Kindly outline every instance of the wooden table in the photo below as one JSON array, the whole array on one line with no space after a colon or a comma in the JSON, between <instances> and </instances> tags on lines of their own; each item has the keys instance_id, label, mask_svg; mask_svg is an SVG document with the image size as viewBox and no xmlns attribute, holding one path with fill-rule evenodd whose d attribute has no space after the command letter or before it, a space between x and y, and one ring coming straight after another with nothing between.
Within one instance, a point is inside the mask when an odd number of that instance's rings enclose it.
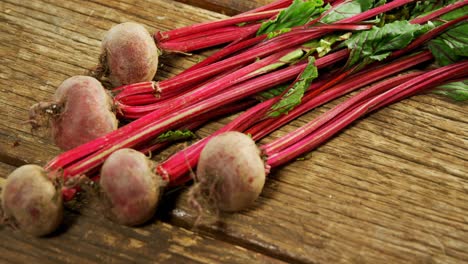
<instances>
[{"instance_id":1,"label":"wooden table","mask_svg":"<svg viewBox=\"0 0 468 264\"><path fill-rule=\"evenodd\" d=\"M255 208L238 214L223 216L219 224L192 228L195 212L187 205L187 189L166 195L155 218L143 227L129 228L111 223L102 216L92 198L80 207L67 209L65 222L58 233L46 238L31 238L5 227L0 228L0 263L185 263L196 262L219 263L274 263L279 262L314 263L461 263L468 260L468 122L466 105L454 103L433 95L427 94L414 97L382 110L357 123L300 161L296 161L273 172ZM186 0L179 2L168 0L93 0L89 1L73 0L1 0L0 6L0 175L6 177L15 167L28 163L43 164L60 152L46 136L32 134L26 120L29 107L34 103L49 98L60 83L68 77L84 73L96 64L103 34L114 24L131 20L142 23L152 30L167 30L185 25L226 17L220 13L232 14L272 1L268 0L245 1L237 0ZM159 78L172 76L199 60L197 55L193 57L174 56L163 58ZM335 102L310 113L262 141L267 142L301 125L332 106ZM203 137L228 121L224 119L204 127L198 133Z\"/></svg>"}]
</instances>

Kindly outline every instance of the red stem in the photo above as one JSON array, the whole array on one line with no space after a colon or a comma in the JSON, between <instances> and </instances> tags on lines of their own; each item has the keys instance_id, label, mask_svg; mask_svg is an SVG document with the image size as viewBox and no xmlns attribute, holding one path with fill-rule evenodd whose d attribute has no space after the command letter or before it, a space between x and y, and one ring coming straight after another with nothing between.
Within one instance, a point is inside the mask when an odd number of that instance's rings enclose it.
<instances>
[{"instance_id":1,"label":"red stem","mask_svg":"<svg viewBox=\"0 0 468 264\"><path fill-rule=\"evenodd\" d=\"M261 35L256 37L243 40L238 42L232 43L220 50L216 52L201 62L194 65L183 72L186 73L203 67L207 66L224 58L230 55L259 43L265 39L267 35ZM240 36L241 39L245 38L245 35L250 35L250 32L246 32L245 34Z\"/></svg>"},{"instance_id":2,"label":"red stem","mask_svg":"<svg viewBox=\"0 0 468 264\"><path fill-rule=\"evenodd\" d=\"M234 42L220 50L203 61L193 66L185 71L186 72L208 65L221 59L227 56L243 49L254 45L266 39L267 34L265 34L248 39L246 39L250 34L254 34L256 31L254 32L246 32L240 36L238 41ZM281 7L285 7L293 2L291 1L277 1L282 3L280 4L288 4ZM343 1L343 0L338 1L324 1L326 4L327 2L331 3ZM319 20L315 20L314 24ZM304 27L299 27L302 28Z\"/></svg>"},{"instance_id":3,"label":"red stem","mask_svg":"<svg viewBox=\"0 0 468 264\"><path fill-rule=\"evenodd\" d=\"M216 29L228 26L231 26L243 23L253 22L271 18L271 17L276 15L281 10L269 10L255 13L243 14L236 16L224 19L217 21L212 21L188 26L164 32L158 32L155 34L155 38L158 42L162 42L175 39L186 36L192 35L197 33L210 31Z\"/></svg>"},{"instance_id":4,"label":"red stem","mask_svg":"<svg viewBox=\"0 0 468 264\"><path fill-rule=\"evenodd\" d=\"M412 2L414 2L417 0L395 0L393 1L385 4L368 10L363 12L359 14L339 21L339 23L357 23L376 16L380 14L399 7Z\"/></svg>"},{"instance_id":5,"label":"red stem","mask_svg":"<svg viewBox=\"0 0 468 264\"><path fill-rule=\"evenodd\" d=\"M167 101L149 105L141 106L131 106L119 105L118 107L120 111L122 111L123 115L129 118L139 118L147 114L157 110L162 110L164 115L167 109L175 110L185 106L202 100L236 84L255 77L265 73L261 68L277 63L281 63L283 57L296 50L297 49L287 49L280 52L253 63L230 74L220 79L218 79L196 89Z\"/></svg>"},{"instance_id":6,"label":"red stem","mask_svg":"<svg viewBox=\"0 0 468 264\"><path fill-rule=\"evenodd\" d=\"M349 99L312 121L298 129L268 144L263 145L261 148L264 154L271 156L300 141L306 136L334 118L350 107L360 102L394 87L415 77L422 74L419 72L415 72L401 76L398 76L384 81L367 89L355 96Z\"/></svg>"},{"instance_id":7,"label":"red stem","mask_svg":"<svg viewBox=\"0 0 468 264\"><path fill-rule=\"evenodd\" d=\"M429 31L418 38L409 45L403 49L393 52L390 58L396 58L408 52L413 50L418 47L442 33L452 26L457 24L468 19L468 15L464 16L448 22Z\"/></svg>"},{"instance_id":8,"label":"red stem","mask_svg":"<svg viewBox=\"0 0 468 264\"><path fill-rule=\"evenodd\" d=\"M139 106L144 105L157 103L157 102L161 101L161 98L159 98L152 94L147 93L145 94L140 94L130 95L126 97L120 99L117 101L121 104L131 106ZM172 98L166 98L162 99L162 100L167 99L166 100L173 98L171 97Z\"/></svg>"},{"instance_id":9,"label":"red stem","mask_svg":"<svg viewBox=\"0 0 468 264\"><path fill-rule=\"evenodd\" d=\"M147 105L151 104L160 103L164 101L168 101L172 99L176 96L181 96L188 93L189 91L172 95L173 94L167 94L163 97L158 96L154 89L151 95L153 97L152 102L149 98L146 100L150 101L146 104L136 104L131 101L133 95L131 95L132 91L128 91L123 97L119 97L120 93L114 98L115 104L125 107L135 105ZM215 76L208 80L200 83L194 86L191 90L195 90L203 86L205 86L215 81L225 77L231 74L240 69L240 67L236 67L238 68L233 68ZM130 100L131 104L125 103L124 99ZM155 85L155 90L159 89L158 82ZM135 93L137 96L140 90L136 90Z\"/></svg>"},{"instance_id":10,"label":"red stem","mask_svg":"<svg viewBox=\"0 0 468 264\"><path fill-rule=\"evenodd\" d=\"M186 38L172 40L159 43L158 47L162 49L167 51L182 52L191 52L193 51L216 46L234 41L238 39L240 35L249 35L256 31L260 28L260 24L256 24L247 26L234 28L235 27L223 28L215 31L209 32L205 32L199 36L194 36L189 39L184 39Z\"/></svg>"},{"instance_id":11,"label":"red stem","mask_svg":"<svg viewBox=\"0 0 468 264\"><path fill-rule=\"evenodd\" d=\"M215 111L208 112L199 116L195 121L189 123L184 125L179 129L192 131L197 129L212 120L218 118L239 112L246 109L254 104L256 100L246 100L248 101L237 102L233 104L225 106ZM135 147L141 152L147 154L151 152L158 151L166 147L172 143L170 142L157 142L153 144L149 144L146 142L139 147Z\"/></svg>"},{"instance_id":12,"label":"red stem","mask_svg":"<svg viewBox=\"0 0 468 264\"><path fill-rule=\"evenodd\" d=\"M425 16L418 18L412 19L414 20L410 21L413 24L420 24L425 23L436 18L454 10L464 6L468 4L468 0L463 0L452 4L448 5Z\"/></svg>"},{"instance_id":13,"label":"red stem","mask_svg":"<svg viewBox=\"0 0 468 264\"><path fill-rule=\"evenodd\" d=\"M155 98L158 93L157 83L152 81L150 82L144 82L132 84L124 85L116 88L112 91L116 91L119 93L114 97L114 101L120 101L121 99L130 95L149 94L153 95Z\"/></svg>"},{"instance_id":14,"label":"red stem","mask_svg":"<svg viewBox=\"0 0 468 264\"><path fill-rule=\"evenodd\" d=\"M185 42L186 41L195 40L207 37L213 35L221 34L224 33L228 33L241 32L247 29L255 28L259 26L258 24L248 24L241 27L239 26L230 26L219 28L206 32L206 31L193 34L182 37L172 40L170 40L162 42L162 44L169 43Z\"/></svg>"},{"instance_id":15,"label":"red stem","mask_svg":"<svg viewBox=\"0 0 468 264\"><path fill-rule=\"evenodd\" d=\"M257 8L243 13L241 15L247 14L256 13L262 12L270 10L279 9L285 8L292 4L293 0L279 0L274 2Z\"/></svg>"},{"instance_id":16,"label":"red stem","mask_svg":"<svg viewBox=\"0 0 468 264\"><path fill-rule=\"evenodd\" d=\"M463 77L467 77L466 67L468 67L468 61L458 63L440 68L423 74L376 96L370 99L363 101L356 100L358 102L342 110L342 115L335 118L325 125L320 127L311 127L311 131L301 131L301 128L277 140L282 141L296 133L305 133L307 136L294 144L284 148L279 152L269 152L267 160L267 165L273 168L286 163L299 156L312 150L330 138L357 119L372 111L403 99L420 91L433 88L451 80ZM325 114L326 115L343 106L339 105ZM268 146L264 146L263 149L268 150ZM274 141L268 145L275 145ZM324 114L318 118L319 119L323 118ZM342 104L348 104L347 100ZM311 122L317 122L317 119ZM359 93L356 97L361 96ZM354 100L354 97L349 100Z\"/></svg>"}]
</instances>

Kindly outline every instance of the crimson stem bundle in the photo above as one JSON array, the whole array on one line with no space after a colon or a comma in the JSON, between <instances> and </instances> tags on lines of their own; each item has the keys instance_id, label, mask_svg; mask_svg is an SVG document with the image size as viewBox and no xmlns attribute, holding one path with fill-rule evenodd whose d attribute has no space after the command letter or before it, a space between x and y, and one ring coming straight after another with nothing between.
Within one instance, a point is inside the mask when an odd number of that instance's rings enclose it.
<instances>
[{"instance_id":1,"label":"crimson stem bundle","mask_svg":"<svg viewBox=\"0 0 468 264\"><path fill-rule=\"evenodd\" d=\"M369 26L363 25L351 25L354 23L361 21L366 18L385 11L377 9L375 12L369 12L356 20L343 20L341 25L314 25L314 27L308 29L297 27L295 31L280 37L273 38L269 40L266 33L250 38L243 37L227 46L206 59L173 78L156 83L152 82L133 84L123 87L118 88L119 94L115 97L119 108L127 109L132 107L126 107L126 103L131 105L135 104L139 105L138 100L127 98L137 95L140 99L142 95L146 95L144 105L153 101L154 105L146 106L146 113L158 107L158 103L181 93L202 81L234 67L248 64L259 58L265 57L280 51L300 45L311 39L317 38L327 33L339 30L352 30L369 29ZM212 23L196 25L192 27L180 29L184 32L194 27L203 29L207 27L214 27L218 24L212 21ZM128 115L123 115L130 118L136 118L136 116ZM137 110L141 113L142 109ZM390 9L394 7L389 6Z\"/></svg>"},{"instance_id":2,"label":"crimson stem bundle","mask_svg":"<svg viewBox=\"0 0 468 264\"><path fill-rule=\"evenodd\" d=\"M272 169L287 163L319 146L333 136L359 118L371 112L424 90L434 88L446 82L468 77L466 70L468 62L464 61L423 73L417 72L395 77L373 86L349 99L300 128L286 135L260 147L260 153L257 149L250 147L255 142L243 134L236 132L226 132L212 138L206 145L201 153L197 166L196 181L198 182L192 189L192 204L202 212L207 208L230 212L248 209L259 195L265 181L265 175ZM262 173L258 168L266 168Z\"/></svg>"},{"instance_id":3,"label":"crimson stem bundle","mask_svg":"<svg viewBox=\"0 0 468 264\"><path fill-rule=\"evenodd\" d=\"M256 141L264 137L284 125L317 107L348 93L366 86L380 80L412 68L417 65L431 61L433 58L429 52L422 52L380 67L370 69L363 72L359 72L346 78L339 83L331 87L326 91L316 96L311 96L316 89L325 85L326 81L318 81L311 85L302 100L301 104L292 110L287 114L276 118L260 119L277 101L279 96L270 99L253 107L225 126L210 136L173 155L163 162L157 167L158 173L168 179L170 187L185 183L191 179L188 172L196 166L200 152L211 137L229 131L239 131L244 132L252 137ZM180 166L180 164L186 164L186 166Z\"/></svg>"}]
</instances>

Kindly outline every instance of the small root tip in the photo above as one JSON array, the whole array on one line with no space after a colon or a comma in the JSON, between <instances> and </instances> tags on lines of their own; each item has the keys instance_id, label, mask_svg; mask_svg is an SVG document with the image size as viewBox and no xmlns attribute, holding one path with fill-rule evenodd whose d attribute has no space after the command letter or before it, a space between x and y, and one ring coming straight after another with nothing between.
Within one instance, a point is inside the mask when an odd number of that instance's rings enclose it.
<instances>
[{"instance_id":1,"label":"small root tip","mask_svg":"<svg viewBox=\"0 0 468 264\"><path fill-rule=\"evenodd\" d=\"M94 67L96 68L91 69L88 71L88 75L97 79L100 80L109 75L109 69L107 65L107 52L103 51L99 57L99 61L97 66Z\"/></svg>"},{"instance_id":2,"label":"small root tip","mask_svg":"<svg viewBox=\"0 0 468 264\"><path fill-rule=\"evenodd\" d=\"M194 193L194 189L191 189L189 195L189 203L192 208L194 208L197 213L197 216L193 224L194 227L197 227L202 224L201 223L203 211L203 209L201 205L195 197Z\"/></svg>"},{"instance_id":3,"label":"small root tip","mask_svg":"<svg viewBox=\"0 0 468 264\"><path fill-rule=\"evenodd\" d=\"M93 68L87 71L86 75L90 76L96 79L101 82L102 85L107 88L110 89L114 88L108 77L110 76L110 70L107 63L107 52L103 52L99 57L99 61L97 65Z\"/></svg>"},{"instance_id":4,"label":"small root tip","mask_svg":"<svg viewBox=\"0 0 468 264\"><path fill-rule=\"evenodd\" d=\"M51 118L57 118L61 114L63 106L56 102L39 102L30 107L29 112L29 119L21 123L25 124L29 124L31 127L31 132L35 132L43 127L48 128L49 126L49 122Z\"/></svg>"},{"instance_id":5,"label":"small root tip","mask_svg":"<svg viewBox=\"0 0 468 264\"><path fill-rule=\"evenodd\" d=\"M207 225L212 224L218 222L220 215L220 211L218 207L218 199L215 194L216 192L214 191L215 183L207 187L208 183L197 182L190 188L188 201L191 206L196 212L196 218L193 225L196 228L202 225Z\"/></svg>"},{"instance_id":6,"label":"small root tip","mask_svg":"<svg viewBox=\"0 0 468 264\"><path fill-rule=\"evenodd\" d=\"M5 226L10 228L15 231L19 230L19 229L18 225L14 219L10 218L8 218L1 207L0 205L0 224L1 226Z\"/></svg>"},{"instance_id":7,"label":"small root tip","mask_svg":"<svg viewBox=\"0 0 468 264\"><path fill-rule=\"evenodd\" d=\"M154 91L154 95L156 98L160 98L162 93L162 89L160 87L159 82L154 81L150 82L152 83L152 88Z\"/></svg>"}]
</instances>

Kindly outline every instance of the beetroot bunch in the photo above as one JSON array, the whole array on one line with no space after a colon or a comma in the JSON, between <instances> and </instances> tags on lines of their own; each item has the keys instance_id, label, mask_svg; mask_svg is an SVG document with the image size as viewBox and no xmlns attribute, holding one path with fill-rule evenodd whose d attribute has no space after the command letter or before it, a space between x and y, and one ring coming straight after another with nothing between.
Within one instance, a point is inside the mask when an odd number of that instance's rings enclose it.
<instances>
[{"instance_id":1,"label":"beetroot bunch","mask_svg":"<svg viewBox=\"0 0 468 264\"><path fill-rule=\"evenodd\" d=\"M135 23L125 23L112 27L102 41L102 53L97 67L91 72L92 76L76 76L64 81L50 102L41 102L32 107L30 113L31 125L48 125L57 146L66 151L51 160L43 167L28 165L18 168L2 183L1 212L5 221L30 234L43 235L50 233L60 224L63 202L74 198L83 179L90 179L100 184L99 194L108 217L121 224L132 226L147 222L153 215L164 190L194 181L190 194L190 203L200 212L234 212L249 209L260 195L270 171L312 150L366 114L423 91L433 89L459 100L466 100L468 93L462 88L467 77L466 43L453 36L466 31L465 1L451 1L447 4L434 3L432 13L413 0L396 0L383 4L372 1L326 1L281 0L231 18L194 25L150 35L143 26ZM153 80L157 71L159 51L156 44L168 55L225 45L208 58L174 77L157 82ZM215 118L246 110L213 134L198 141L157 164L144 154L154 153L176 141L194 137L192 131ZM297 130L260 147L256 142L285 124L321 105L361 88L365 89ZM400 21L386 21L386 17L401 17ZM117 117L126 124L118 128ZM436 68L426 68L431 62ZM373 25L368 21L380 21Z\"/></svg>"}]
</instances>

